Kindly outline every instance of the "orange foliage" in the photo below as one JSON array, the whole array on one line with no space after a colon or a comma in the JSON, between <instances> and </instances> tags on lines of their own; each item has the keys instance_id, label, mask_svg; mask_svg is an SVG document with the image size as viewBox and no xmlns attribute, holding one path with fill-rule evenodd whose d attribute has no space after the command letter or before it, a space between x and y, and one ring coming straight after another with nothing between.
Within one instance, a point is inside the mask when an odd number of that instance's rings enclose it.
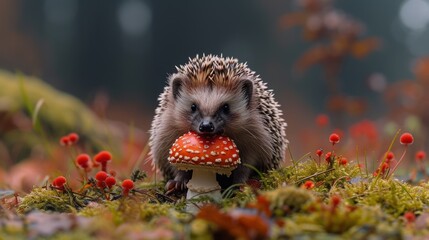
<instances>
[{"instance_id":1,"label":"orange foliage","mask_svg":"<svg viewBox=\"0 0 429 240\"><path fill-rule=\"evenodd\" d=\"M196 217L207 221L213 223L217 226L217 231L221 234L224 239L266 239L268 236L269 227L267 223L260 217L256 215L244 214L239 214L235 215L223 213L216 207L211 205L207 205L202 208Z\"/></svg>"}]
</instances>

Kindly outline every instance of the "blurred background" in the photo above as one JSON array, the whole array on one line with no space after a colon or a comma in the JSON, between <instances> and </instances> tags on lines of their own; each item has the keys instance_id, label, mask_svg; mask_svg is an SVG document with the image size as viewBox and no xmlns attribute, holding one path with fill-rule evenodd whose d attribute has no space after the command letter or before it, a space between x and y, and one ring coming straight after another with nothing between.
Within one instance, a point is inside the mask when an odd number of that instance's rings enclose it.
<instances>
[{"instance_id":1,"label":"blurred background","mask_svg":"<svg viewBox=\"0 0 429 240\"><path fill-rule=\"evenodd\" d=\"M185 63L189 57L204 53L222 54L226 56L233 56L245 62L275 89L288 117L298 114L287 109L297 104L311 111L322 111L328 90L323 75L317 66L304 74L294 71L293 65L312 43L303 40L301 28L288 29L279 23L285 14L302 10L302 1L278 0L262 0L176 1L124 0L118 1L50 0L39 1L23 0L2 0L0 4L0 68L23 73L39 77L61 90L71 93L88 103L92 102L97 94L107 94L115 111L126 108L133 108L122 118L123 112L115 113L113 117L126 119L134 118L137 125L147 128L158 95L164 86L167 74L172 73L175 65ZM412 77L410 67L414 59L429 53L429 0L327 1L332 3L339 14L345 14L358 20L364 29L362 34L380 38L382 43L379 49L364 59L348 59L339 73L342 91L350 96L362 96L370 99L371 105L366 114L373 115L382 114L386 109L368 82L373 76L392 82Z\"/></svg>"},{"instance_id":2,"label":"blurred background","mask_svg":"<svg viewBox=\"0 0 429 240\"><path fill-rule=\"evenodd\" d=\"M81 100L95 112L107 118L136 126L144 133L148 132L157 102L157 98L165 85L167 75L175 70L174 66L182 64L197 54L221 54L235 57L244 62L275 90L276 98L282 106L288 125L287 133L292 149L300 155L317 148L320 143L309 126L317 126L324 137L333 129L358 138L364 132L367 146L383 131L393 135L398 128L421 133L419 146L425 146L429 123L428 100L425 93L428 85L429 25L429 0L363 0L359 1L307 0L267 0L167 1L145 0L91 1L79 0L0 0L0 69L38 78L59 90L70 94ZM321 129L329 124L329 129Z\"/></svg>"}]
</instances>

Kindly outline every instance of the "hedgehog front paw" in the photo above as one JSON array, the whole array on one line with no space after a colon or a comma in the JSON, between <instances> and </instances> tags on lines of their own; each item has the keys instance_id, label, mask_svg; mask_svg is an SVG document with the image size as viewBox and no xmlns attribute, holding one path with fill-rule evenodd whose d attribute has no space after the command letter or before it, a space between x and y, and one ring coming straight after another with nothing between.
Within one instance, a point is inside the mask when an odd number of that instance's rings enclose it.
<instances>
[{"instance_id":1,"label":"hedgehog front paw","mask_svg":"<svg viewBox=\"0 0 429 240\"><path fill-rule=\"evenodd\" d=\"M169 180L166 184L165 188L166 192L167 195L174 194L176 194L181 195L186 193L187 189L186 185L190 179L192 175L190 174L193 172L189 171L179 171L174 179L175 180Z\"/></svg>"}]
</instances>

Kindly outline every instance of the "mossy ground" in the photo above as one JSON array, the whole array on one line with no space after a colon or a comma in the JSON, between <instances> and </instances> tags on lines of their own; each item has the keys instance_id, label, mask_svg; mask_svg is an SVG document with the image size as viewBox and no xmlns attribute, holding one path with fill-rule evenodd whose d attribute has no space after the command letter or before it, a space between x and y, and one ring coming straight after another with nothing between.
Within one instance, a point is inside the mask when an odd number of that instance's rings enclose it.
<instances>
[{"instance_id":1,"label":"mossy ground","mask_svg":"<svg viewBox=\"0 0 429 240\"><path fill-rule=\"evenodd\" d=\"M93 197L97 194L90 194L92 198L66 191L61 191L48 187L34 188L32 192L14 203L14 197L3 199L0 238L9 239L41 238L46 239L185 239L275 239L283 238L304 239L367 239L373 237L377 239L401 239L413 236L426 237L429 233L428 215L429 187L427 183L412 184L400 181L392 177L386 178L366 174L354 163L340 164L337 158L332 158L333 164L319 163L313 159L305 160L263 175L258 186L245 185L230 192L223 192L226 198L220 202L203 206L200 211L195 214L186 213L184 198L165 196L161 184L153 185L148 180L139 182L134 191L127 197L121 197L115 200ZM55 221L57 227L45 227ZM303 183L310 180L314 185ZM38 214L38 221L33 219ZM416 216L415 220L408 216Z\"/></svg>"}]
</instances>

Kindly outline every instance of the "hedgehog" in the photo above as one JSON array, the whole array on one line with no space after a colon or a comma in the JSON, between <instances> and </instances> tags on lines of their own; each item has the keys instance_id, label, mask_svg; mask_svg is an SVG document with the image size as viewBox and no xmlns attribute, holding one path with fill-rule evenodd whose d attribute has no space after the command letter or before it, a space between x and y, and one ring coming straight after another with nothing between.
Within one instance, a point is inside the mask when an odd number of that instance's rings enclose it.
<instances>
[{"instance_id":1,"label":"hedgehog","mask_svg":"<svg viewBox=\"0 0 429 240\"><path fill-rule=\"evenodd\" d=\"M244 183L249 179L258 176L254 169L262 173L278 168L284 157L285 150L288 142L285 133L286 123L283 118L279 103L275 101L273 91L268 89L265 82L253 71L248 68L247 63L241 63L235 58L212 55L204 55L200 58L198 55L187 63L176 68L177 72L168 76L168 84L158 98L159 104L156 109L154 118L151 125L149 143L152 162L163 174L164 179L168 181L165 188L180 192L186 190L186 184L192 176L192 171L179 170L168 163L169 150L176 139L189 131L193 131L199 134L208 135L224 134L234 140L240 152L240 157L243 164L233 171L229 177L217 175L219 183L223 189L238 183Z\"/></svg>"}]
</instances>

